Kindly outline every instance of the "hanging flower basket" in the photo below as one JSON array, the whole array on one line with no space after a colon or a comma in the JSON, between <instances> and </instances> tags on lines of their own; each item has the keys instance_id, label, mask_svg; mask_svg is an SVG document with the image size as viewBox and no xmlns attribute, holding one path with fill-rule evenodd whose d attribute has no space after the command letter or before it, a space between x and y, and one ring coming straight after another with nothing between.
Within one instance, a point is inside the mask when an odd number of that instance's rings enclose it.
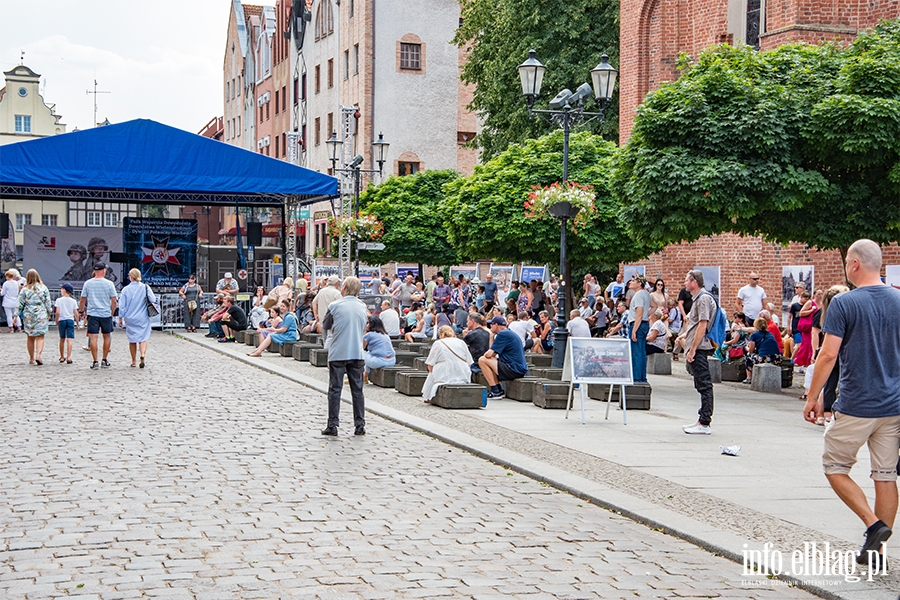
<instances>
[{"instance_id":1,"label":"hanging flower basket","mask_svg":"<svg viewBox=\"0 0 900 600\"><path fill-rule=\"evenodd\" d=\"M534 186L525 203L525 215L534 218L541 218L548 215L557 218L566 217L572 219L573 225L577 227L586 225L592 219L595 209L594 205L595 195L592 186L569 181L565 183L555 183L548 186Z\"/></svg>"},{"instance_id":2,"label":"hanging flower basket","mask_svg":"<svg viewBox=\"0 0 900 600\"><path fill-rule=\"evenodd\" d=\"M338 238L348 235L354 239L362 241L376 241L380 239L384 232L383 223L374 215L361 215L358 217L330 217L328 221L328 232L331 237Z\"/></svg>"}]
</instances>

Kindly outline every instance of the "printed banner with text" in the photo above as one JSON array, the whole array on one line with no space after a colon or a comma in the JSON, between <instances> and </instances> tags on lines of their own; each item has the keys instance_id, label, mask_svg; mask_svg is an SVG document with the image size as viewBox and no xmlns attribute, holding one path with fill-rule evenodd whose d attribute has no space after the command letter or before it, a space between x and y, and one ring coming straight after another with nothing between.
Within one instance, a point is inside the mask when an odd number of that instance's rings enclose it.
<instances>
[{"instance_id":1,"label":"printed banner with text","mask_svg":"<svg viewBox=\"0 0 900 600\"><path fill-rule=\"evenodd\" d=\"M139 268L143 282L153 287L179 287L186 283L190 274L195 273L196 266L198 225L196 220L188 219L129 218L123 219L123 244L129 268Z\"/></svg>"}]
</instances>

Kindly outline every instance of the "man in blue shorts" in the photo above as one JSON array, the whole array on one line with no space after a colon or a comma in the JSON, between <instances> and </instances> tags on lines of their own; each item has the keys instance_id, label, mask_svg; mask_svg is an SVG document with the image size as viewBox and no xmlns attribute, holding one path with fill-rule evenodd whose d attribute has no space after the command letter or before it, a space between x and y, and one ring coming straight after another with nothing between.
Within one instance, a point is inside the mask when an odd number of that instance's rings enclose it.
<instances>
[{"instance_id":1,"label":"man in blue shorts","mask_svg":"<svg viewBox=\"0 0 900 600\"><path fill-rule=\"evenodd\" d=\"M113 323L112 316L117 308L117 298L115 286L110 280L105 278L107 269L105 263L98 262L93 265L93 277L83 284L80 301L80 312L87 315L87 327L91 354L93 361L90 369L107 368L111 365L107 360L111 345L111 333L113 329ZM98 362L98 341L97 337L101 332L103 336L103 347L102 362Z\"/></svg>"},{"instance_id":2,"label":"man in blue shorts","mask_svg":"<svg viewBox=\"0 0 900 600\"><path fill-rule=\"evenodd\" d=\"M505 397L504 391L498 383L524 377L528 372L522 340L517 334L507 329L507 320L501 316L495 316L489 321L493 342L490 349L477 361L490 387L487 399L499 399Z\"/></svg>"},{"instance_id":3,"label":"man in blue shorts","mask_svg":"<svg viewBox=\"0 0 900 600\"><path fill-rule=\"evenodd\" d=\"M804 409L804 418L813 423L823 415L824 407L820 394L839 356L840 362L840 395L833 408L835 422L826 430L823 458L824 473L836 494L866 524L865 541L857 558L857 563L869 565L870 571L886 571L883 558L884 543L890 536L898 508L897 468L900 445L900 319L900 291L884 284L880 278L882 255L880 246L871 240L862 239L850 246L845 262L846 277L857 289L836 295L828 307L822 329L825 335ZM849 474L856 461L858 450L864 443L868 446L870 457L870 476L874 482L876 506L872 509L864 492Z\"/></svg>"}]
</instances>

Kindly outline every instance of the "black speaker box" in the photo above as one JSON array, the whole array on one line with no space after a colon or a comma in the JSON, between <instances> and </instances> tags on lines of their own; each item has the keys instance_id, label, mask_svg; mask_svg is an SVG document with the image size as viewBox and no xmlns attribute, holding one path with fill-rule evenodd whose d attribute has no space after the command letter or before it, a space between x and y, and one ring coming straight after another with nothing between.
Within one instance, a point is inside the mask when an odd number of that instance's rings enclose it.
<instances>
[{"instance_id":1,"label":"black speaker box","mask_svg":"<svg viewBox=\"0 0 900 600\"><path fill-rule=\"evenodd\" d=\"M10 233L10 227L9 214L5 213L0 213L0 238L5 238L9 237Z\"/></svg>"},{"instance_id":2,"label":"black speaker box","mask_svg":"<svg viewBox=\"0 0 900 600\"><path fill-rule=\"evenodd\" d=\"M255 247L258 246L262 246L262 223L258 222L247 222L247 245Z\"/></svg>"}]
</instances>

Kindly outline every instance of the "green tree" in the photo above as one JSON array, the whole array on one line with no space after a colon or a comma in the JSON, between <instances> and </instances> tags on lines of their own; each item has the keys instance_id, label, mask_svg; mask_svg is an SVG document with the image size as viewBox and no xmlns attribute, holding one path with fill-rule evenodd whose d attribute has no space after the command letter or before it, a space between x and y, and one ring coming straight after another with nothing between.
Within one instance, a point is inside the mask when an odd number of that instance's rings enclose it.
<instances>
[{"instance_id":1,"label":"green tree","mask_svg":"<svg viewBox=\"0 0 900 600\"><path fill-rule=\"evenodd\" d=\"M525 202L533 186L549 185L561 179L563 134L558 130L541 138L513 145L487 163L477 166L472 176L455 180L445 185L446 198L441 208L449 240L465 261L489 258L501 261L549 264L555 273L559 264L560 240L560 222L549 216L534 218L525 215ZM569 177L571 181L594 186L596 214L586 226L576 229L570 226L567 236L567 271L640 260L659 248L634 242L618 217L619 207L610 193L608 183L612 160L617 151L616 145L588 132L580 132L570 136Z\"/></svg>"},{"instance_id":2,"label":"green tree","mask_svg":"<svg viewBox=\"0 0 900 600\"><path fill-rule=\"evenodd\" d=\"M486 160L506 149L508 145L537 137L552 130L554 126L543 121L530 119L522 94L517 68L527 57L529 48L535 48L539 60L547 66L542 95L537 101L538 108L565 87L573 91L582 83L590 81L589 70L598 64L602 53L610 54L610 63L618 64L619 30L619 0L545 0L541 2L522 0L461 0L461 23L453 42L470 52L462 70L462 80L476 85L472 106L482 120L483 127L474 142ZM613 140L618 139L617 100L612 101L605 124L596 121L587 126L589 130Z\"/></svg>"},{"instance_id":3,"label":"green tree","mask_svg":"<svg viewBox=\"0 0 900 600\"><path fill-rule=\"evenodd\" d=\"M361 251L361 259L368 263L384 263L389 261L412 262L422 265L443 265L456 264L457 254L443 233L443 224L439 215L438 207L444 198L442 187L460 176L453 170L425 171L413 175L389 178L380 185L370 187L360 195L361 213L376 215L384 224L384 235L380 241L386 245L384 251Z\"/></svg>"},{"instance_id":4,"label":"green tree","mask_svg":"<svg viewBox=\"0 0 900 600\"><path fill-rule=\"evenodd\" d=\"M641 240L668 243L694 240L702 236L731 231L780 243L801 242L823 249L845 249L860 236L886 243L900 239L900 23L886 21L845 49L830 45L791 45L760 53L747 48L716 47L703 52L694 64L685 64L681 78L650 94L638 111L631 140L620 154L611 185L623 206L623 218Z\"/></svg>"}]
</instances>

